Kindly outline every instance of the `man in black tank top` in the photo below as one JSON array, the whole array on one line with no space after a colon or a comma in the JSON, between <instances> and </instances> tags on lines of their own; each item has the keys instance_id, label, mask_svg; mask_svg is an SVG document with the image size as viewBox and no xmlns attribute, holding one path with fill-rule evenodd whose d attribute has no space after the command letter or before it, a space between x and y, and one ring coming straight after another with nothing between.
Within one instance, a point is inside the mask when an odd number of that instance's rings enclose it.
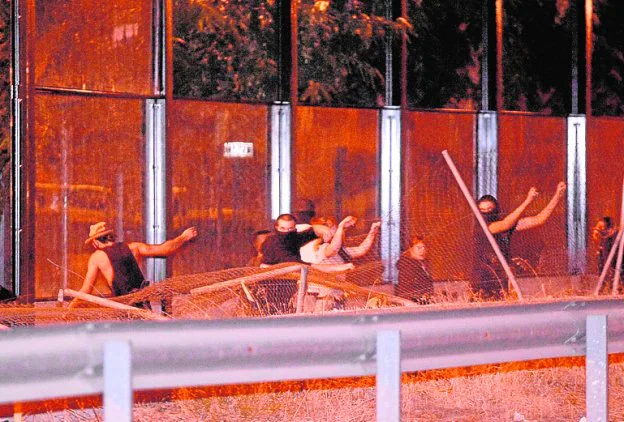
<instances>
[{"instance_id":1,"label":"man in black tank top","mask_svg":"<svg viewBox=\"0 0 624 422\"><path fill-rule=\"evenodd\" d=\"M85 242L85 246L91 246L96 249L89 258L87 273L80 291L88 294L92 292L97 277L101 274L107 282L114 296L124 295L141 288L146 284L140 267L143 257L165 257L176 253L184 244L197 236L197 230L193 227L186 229L180 236L157 245L147 244L140 242L115 242L113 230L106 228L106 223L100 222L90 226L89 236Z\"/></svg>"},{"instance_id":2,"label":"man in black tank top","mask_svg":"<svg viewBox=\"0 0 624 422\"><path fill-rule=\"evenodd\" d=\"M507 262L511 257L511 237L515 231L522 231L543 225L551 215L560 200L564 195L567 185L561 181L557 186L555 193L546 206L536 215L523 217L522 215L539 193L534 187L530 188L525 200L514 210L509 214L505 216L500 215L500 209L497 199L490 195L484 195L477 202L477 206L501 252ZM496 255L485 234L478 226L475 233L475 244L471 287L474 293L484 299L500 299L505 297L508 292L508 282L507 277Z\"/></svg>"}]
</instances>

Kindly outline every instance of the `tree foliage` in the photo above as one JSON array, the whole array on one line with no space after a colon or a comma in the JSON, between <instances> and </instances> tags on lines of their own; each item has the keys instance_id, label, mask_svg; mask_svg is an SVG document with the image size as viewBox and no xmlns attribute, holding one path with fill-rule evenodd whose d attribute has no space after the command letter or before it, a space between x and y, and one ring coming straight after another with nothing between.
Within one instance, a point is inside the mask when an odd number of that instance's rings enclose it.
<instances>
[{"instance_id":1,"label":"tree foliage","mask_svg":"<svg viewBox=\"0 0 624 422\"><path fill-rule=\"evenodd\" d=\"M174 93L179 96L218 99L263 101L275 100L277 91L277 46L276 0L175 0ZM357 0L343 1L303 0L299 3L298 50L299 72L299 101L308 104L373 106L383 103L384 81L384 44L387 36L409 29L408 22L401 18L395 22L375 13L382 1L378 0L367 5Z\"/></svg>"},{"instance_id":2,"label":"tree foliage","mask_svg":"<svg viewBox=\"0 0 624 422\"><path fill-rule=\"evenodd\" d=\"M324 1L302 0L299 10L299 98L302 103L360 106L384 106L385 70L385 46L388 38L396 40L398 35L411 29L411 25L404 19L390 20L385 18L383 14L384 1L363 2L359 1Z\"/></svg>"},{"instance_id":3,"label":"tree foliage","mask_svg":"<svg viewBox=\"0 0 624 422\"><path fill-rule=\"evenodd\" d=\"M481 0L466 0L459 2L452 2L441 0L408 0L409 18L415 28L409 39L408 54L407 89L408 102L410 106L425 108L443 108L478 109L481 95Z\"/></svg>"},{"instance_id":4,"label":"tree foliage","mask_svg":"<svg viewBox=\"0 0 624 422\"><path fill-rule=\"evenodd\" d=\"M216 99L268 101L275 99L277 90L277 71L276 54L277 48L276 27L274 19L276 5L274 0L174 0L174 94L178 96Z\"/></svg>"},{"instance_id":5,"label":"tree foliage","mask_svg":"<svg viewBox=\"0 0 624 422\"><path fill-rule=\"evenodd\" d=\"M624 27L621 22L624 15L624 3L620 0L599 0L594 2L594 8L593 23L594 27L592 73L592 109L594 114L603 115L620 116L624 115L624 86L622 82L624 78Z\"/></svg>"},{"instance_id":6,"label":"tree foliage","mask_svg":"<svg viewBox=\"0 0 624 422\"><path fill-rule=\"evenodd\" d=\"M503 41L504 109L537 112L548 114L566 114L570 111L571 71L571 28L568 24L571 15L569 3L565 1L521 0L507 0L505 4Z\"/></svg>"}]
</instances>

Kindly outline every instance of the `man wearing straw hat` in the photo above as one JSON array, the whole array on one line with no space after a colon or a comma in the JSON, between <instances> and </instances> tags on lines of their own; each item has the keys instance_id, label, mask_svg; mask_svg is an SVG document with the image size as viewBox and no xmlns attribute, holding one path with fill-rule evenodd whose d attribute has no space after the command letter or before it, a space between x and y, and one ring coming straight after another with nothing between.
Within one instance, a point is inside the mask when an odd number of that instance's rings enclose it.
<instances>
[{"instance_id":1,"label":"man wearing straw hat","mask_svg":"<svg viewBox=\"0 0 624 422\"><path fill-rule=\"evenodd\" d=\"M95 282L99 274L105 278L114 296L124 295L141 288L146 285L140 266L144 257L165 257L176 253L184 244L197 236L196 227L187 228L182 234L175 238L156 245L139 242L116 242L112 229L107 228L105 222L99 222L90 226L89 236L85 241L85 246L92 246L95 250L89 258L87 273L80 291L90 294L94 287Z\"/></svg>"}]
</instances>

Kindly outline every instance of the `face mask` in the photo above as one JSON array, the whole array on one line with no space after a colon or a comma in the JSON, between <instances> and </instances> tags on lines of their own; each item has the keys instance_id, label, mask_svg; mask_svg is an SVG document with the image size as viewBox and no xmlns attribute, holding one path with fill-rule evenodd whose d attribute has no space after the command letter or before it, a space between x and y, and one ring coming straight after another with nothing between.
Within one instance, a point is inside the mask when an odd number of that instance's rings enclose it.
<instances>
[{"instance_id":1,"label":"face mask","mask_svg":"<svg viewBox=\"0 0 624 422\"><path fill-rule=\"evenodd\" d=\"M487 223L491 223L497 221L498 221L498 213L494 211L489 211L491 212L483 212L481 213L483 217Z\"/></svg>"},{"instance_id":2,"label":"face mask","mask_svg":"<svg viewBox=\"0 0 624 422\"><path fill-rule=\"evenodd\" d=\"M290 232L276 232L277 236L280 241L281 242L285 244L289 244L293 242L296 238L297 233L294 231Z\"/></svg>"}]
</instances>

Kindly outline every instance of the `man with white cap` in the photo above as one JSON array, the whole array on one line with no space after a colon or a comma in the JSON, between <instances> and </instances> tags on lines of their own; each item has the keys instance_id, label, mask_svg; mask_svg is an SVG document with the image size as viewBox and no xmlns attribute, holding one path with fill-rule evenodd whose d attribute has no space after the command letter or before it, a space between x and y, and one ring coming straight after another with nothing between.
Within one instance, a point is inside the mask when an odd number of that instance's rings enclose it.
<instances>
[{"instance_id":1,"label":"man with white cap","mask_svg":"<svg viewBox=\"0 0 624 422\"><path fill-rule=\"evenodd\" d=\"M176 253L184 244L197 236L196 227L187 228L182 234L175 238L156 245L139 242L116 242L112 229L108 229L105 222L99 222L90 226L89 236L85 242L85 246L91 246L96 249L89 258L87 273L80 291L86 293L91 293L98 275L102 274L115 296L124 295L141 288L145 286L145 280L140 268L143 257L165 257Z\"/></svg>"}]
</instances>

